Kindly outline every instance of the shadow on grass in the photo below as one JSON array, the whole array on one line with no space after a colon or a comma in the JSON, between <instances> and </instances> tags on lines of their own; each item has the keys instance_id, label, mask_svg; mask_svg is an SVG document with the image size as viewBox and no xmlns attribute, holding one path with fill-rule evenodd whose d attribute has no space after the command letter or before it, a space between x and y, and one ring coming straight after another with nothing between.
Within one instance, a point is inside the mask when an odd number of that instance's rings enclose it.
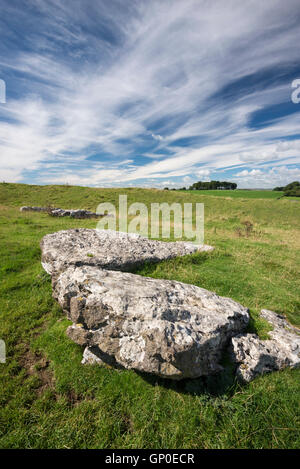
<instances>
[{"instance_id":1,"label":"shadow on grass","mask_svg":"<svg viewBox=\"0 0 300 469\"><path fill-rule=\"evenodd\" d=\"M224 355L223 359L220 364L223 368L223 370L213 375L205 376L199 378L176 380L158 377L158 376L136 370L132 370L147 383L153 386L160 386L182 394L199 395L209 395L212 397L219 397L224 395L229 396L233 395L237 384L235 375L236 365L231 361L229 350ZM114 357L106 353L101 352L98 347L91 347L91 352L99 358L102 363L119 370L126 370L123 366L116 362Z\"/></svg>"},{"instance_id":2,"label":"shadow on grass","mask_svg":"<svg viewBox=\"0 0 300 469\"><path fill-rule=\"evenodd\" d=\"M152 375L135 371L142 379L153 386L157 386L157 385L181 394L188 394L194 396L201 396L205 395L209 397L220 397L225 396L229 397L233 395L237 386L241 386L237 382L232 368L227 366L226 366L223 371L214 375L199 377L201 378L192 379L174 380L162 378Z\"/></svg>"}]
</instances>

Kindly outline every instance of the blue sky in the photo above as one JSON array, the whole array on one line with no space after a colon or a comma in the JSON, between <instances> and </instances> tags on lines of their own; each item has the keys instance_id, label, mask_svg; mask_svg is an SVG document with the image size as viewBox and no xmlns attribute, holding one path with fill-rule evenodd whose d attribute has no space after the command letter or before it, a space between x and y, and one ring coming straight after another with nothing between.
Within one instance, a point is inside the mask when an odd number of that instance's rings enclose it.
<instances>
[{"instance_id":1,"label":"blue sky","mask_svg":"<svg viewBox=\"0 0 300 469\"><path fill-rule=\"evenodd\" d=\"M6 104L0 104L0 181L40 184L69 184L95 186L112 186L175 187L188 186L198 180L218 179L236 181L239 187L272 187L300 179L300 104L291 102L292 82L300 77L300 0L263 2L259 0L144 0L0 0L0 78L6 82Z\"/></svg>"}]
</instances>

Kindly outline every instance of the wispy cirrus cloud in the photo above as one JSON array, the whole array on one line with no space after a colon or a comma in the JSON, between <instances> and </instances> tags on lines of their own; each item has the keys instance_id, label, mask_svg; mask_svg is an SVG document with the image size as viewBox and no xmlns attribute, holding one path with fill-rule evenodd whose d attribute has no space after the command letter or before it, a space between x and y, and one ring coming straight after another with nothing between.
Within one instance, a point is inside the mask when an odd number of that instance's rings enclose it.
<instances>
[{"instance_id":1,"label":"wispy cirrus cloud","mask_svg":"<svg viewBox=\"0 0 300 469\"><path fill-rule=\"evenodd\" d=\"M252 0L246 2L185 0L159 1L43 0L30 0L20 8L18 0L3 0L1 26L3 40L0 46L0 76L7 82L7 103L0 106L0 179L10 181L99 185L159 185L168 180L180 186L196 178L225 177L235 178L241 185L257 183L253 171L261 171L265 177L263 187L271 187L283 178L295 180L300 163L300 113L291 102L291 82L300 75L299 52L300 32L299 28L300 8L298 0L290 0L284 4L278 0L271 3Z\"/></svg>"}]
</instances>

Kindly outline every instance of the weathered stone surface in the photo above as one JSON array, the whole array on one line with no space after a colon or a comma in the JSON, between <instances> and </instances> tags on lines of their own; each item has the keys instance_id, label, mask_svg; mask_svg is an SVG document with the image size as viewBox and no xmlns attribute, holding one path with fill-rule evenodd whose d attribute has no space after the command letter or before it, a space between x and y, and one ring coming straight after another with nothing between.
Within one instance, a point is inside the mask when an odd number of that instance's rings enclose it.
<instances>
[{"instance_id":1,"label":"weathered stone surface","mask_svg":"<svg viewBox=\"0 0 300 469\"><path fill-rule=\"evenodd\" d=\"M42 240L41 244L42 256L42 265L47 272L53 275L63 271L70 265L92 265L107 269L127 271L147 261L155 262L200 251L212 250L213 248L205 245L197 246L191 243L181 242L166 242L154 241L136 234L132 234L117 232L109 230L81 229L73 229L60 231L55 233L46 235Z\"/></svg>"},{"instance_id":2,"label":"weathered stone surface","mask_svg":"<svg viewBox=\"0 0 300 469\"><path fill-rule=\"evenodd\" d=\"M25 206L20 208L21 213L22 212L27 211L42 212L46 212L50 215L56 217L66 217L68 216L72 218L81 219L96 218L104 216L106 214L98 214L87 210L81 209L69 209L67 210L59 208L54 208L50 209L49 207L35 207ZM106 215L109 216L111 215Z\"/></svg>"},{"instance_id":3,"label":"weathered stone surface","mask_svg":"<svg viewBox=\"0 0 300 469\"><path fill-rule=\"evenodd\" d=\"M171 379L194 378L215 373L221 370L220 361L229 344L233 358L237 365L237 377L245 383L259 375L286 367L300 366L300 330L290 325L281 315L263 309L261 315L273 325L269 340L262 341L254 334L243 334L249 320L248 310L231 299L219 297L214 293L195 286L173 281L152 279L124 272L147 261L155 262L200 251L212 250L210 246L196 246L190 243L180 242L167 243L150 240L139 235L122 233L107 230L73 229L47 235L42 239L42 263L46 271L52 275L54 295L73 324L67 331L70 338L78 344L85 347L82 363L108 364L115 367L133 369Z\"/></svg>"},{"instance_id":4,"label":"weathered stone surface","mask_svg":"<svg viewBox=\"0 0 300 469\"><path fill-rule=\"evenodd\" d=\"M248 310L231 299L218 296L214 293L195 286L173 281L148 278L128 273L100 269L94 266L85 266L77 267L71 266L53 281L54 295L73 324L68 330L68 334L76 343L87 346L84 355L84 362L103 362L158 375L162 377L175 379L192 378L215 373L221 369L219 362L223 352L229 344L231 338L244 330L249 320Z\"/></svg>"},{"instance_id":5,"label":"weathered stone surface","mask_svg":"<svg viewBox=\"0 0 300 469\"><path fill-rule=\"evenodd\" d=\"M232 344L231 348L234 360L238 364L237 373L237 377L244 382L248 382L260 375L287 367L296 367L300 366L300 330L289 324L284 317L268 310L262 310L261 315L272 324L273 330L269 332L270 340L261 340L254 334L250 334L240 335L232 339Z\"/></svg>"},{"instance_id":6,"label":"weathered stone surface","mask_svg":"<svg viewBox=\"0 0 300 469\"><path fill-rule=\"evenodd\" d=\"M23 212L27 211L42 212L47 212L48 210L48 208L44 207L27 206L26 206L24 206L20 208L20 211Z\"/></svg>"},{"instance_id":7,"label":"weathered stone surface","mask_svg":"<svg viewBox=\"0 0 300 469\"><path fill-rule=\"evenodd\" d=\"M68 216L72 218L80 219L84 219L95 218L103 216L105 214L98 214L87 210L79 209L74 210L70 209L69 210L59 209L54 209L49 212L50 215L56 217L66 217Z\"/></svg>"}]
</instances>

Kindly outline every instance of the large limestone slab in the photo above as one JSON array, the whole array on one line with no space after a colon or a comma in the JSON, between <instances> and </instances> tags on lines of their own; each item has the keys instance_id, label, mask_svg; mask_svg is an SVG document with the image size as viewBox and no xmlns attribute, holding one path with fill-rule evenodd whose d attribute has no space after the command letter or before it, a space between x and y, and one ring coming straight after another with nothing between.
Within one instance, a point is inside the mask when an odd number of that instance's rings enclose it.
<instances>
[{"instance_id":1,"label":"large limestone slab","mask_svg":"<svg viewBox=\"0 0 300 469\"><path fill-rule=\"evenodd\" d=\"M84 362L106 363L174 379L194 378L215 373L221 369L219 362L223 352L229 344L231 338L244 330L249 320L248 310L233 300L221 297L212 292L195 286L173 281L148 278L128 273L100 269L95 266L71 266L53 281L54 295L73 324L68 330L68 335L77 343L87 347L84 354Z\"/></svg>"},{"instance_id":2,"label":"large limestone slab","mask_svg":"<svg viewBox=\"0 0 300 469\"><path fill-rule=\"evenodd\" d=\"M60 231L55 233L46 235L41 241L42 259L42 264L45 270L50 274L55 275L63 271L71 265L91 265L106 269L127 271L147 261L154 262L194 253L198 251L208 251L214 249L206 245L195 245L191 243L181 242L164 242L151 240L136 234L123 233L110 230L81 229L73 229Z\"/></svg>"},{"instance_id":3,"label":"large limestone slab","mask_svg":"<svg viewBox=\"0 0 300 469\"><path fill-rule=\"evenodd\" d=\"M270 340L261 340L254 334L250 334L240 335L232 339L232 350L234 361L238 364L237 373L237 377L243 382L249 382L257 376L287 367L300 367L300 330L289 324L284 317L268 310L262 310L260 315L272 324L273 330L269 332Z\"/></svg>"}]
</instances>

